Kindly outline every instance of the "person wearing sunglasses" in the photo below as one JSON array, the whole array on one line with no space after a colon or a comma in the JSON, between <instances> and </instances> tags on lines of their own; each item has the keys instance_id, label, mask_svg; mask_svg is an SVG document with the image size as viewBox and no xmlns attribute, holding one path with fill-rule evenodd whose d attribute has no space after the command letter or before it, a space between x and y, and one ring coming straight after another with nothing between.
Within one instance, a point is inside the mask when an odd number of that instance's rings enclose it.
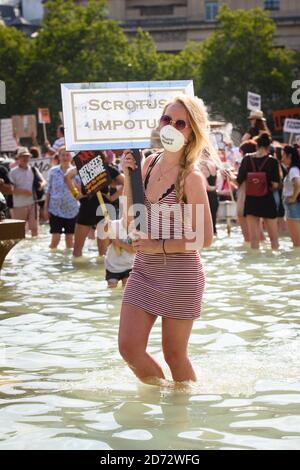
<instances>
[{"instance_id":1,"label":"person wearing sunglasses","mask_svg":"<svg viewBox=\"0 0 300 470\"><path fill-rule=\"evenodd\" d=\"M205 106L198 98L182 95L169 102L163 111L160 121L160 135L163 151L147 158L142 170L145 194L145 204L148 216L148 233L136 232L132 244L136 252L133 269L129 276L123 296L119 333L119 352L138 378L145 383L160 384L165 377L162 367L147 351L148 338L157 317L162 317L162 347L165 359L171 371L173 380L177 382L196 381L196 375L187 353L189 339L194 320L200 317L205 280L199 249L210 246L213 239L213 227L206 189L205 180L198 167L200 158L210 158L210 152L214 152L210 143L208 129L208 119ZM129 178L130 171L137 167L131 151L126 149L123 164L125 178L124 195L127 199L127 210L124 215L128 229L133 222L129 210L132 199ZM175 210L169 218L164 217L163 208ZM162 224L169 223L169 231L164 231ZM201 217L197 220L197 211L200 207ZM189 217L185 217L187 207Z\"/></svg>"}]
</instances>

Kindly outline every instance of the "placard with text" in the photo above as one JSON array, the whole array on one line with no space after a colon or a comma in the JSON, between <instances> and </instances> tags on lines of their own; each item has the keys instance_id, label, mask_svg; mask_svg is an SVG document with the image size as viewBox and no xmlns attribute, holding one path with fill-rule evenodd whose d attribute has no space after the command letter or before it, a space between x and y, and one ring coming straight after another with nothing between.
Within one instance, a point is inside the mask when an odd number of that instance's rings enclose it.
<instances>
[{"instance_id":1,"label":"placard with text","mask_svg":"<svg viewBox=\"0 0 300 470\"><path fill-rule=\"evenodd\" d=\"M61 84L66 146L68 151L138 148L150 148L151 134L158 126L164 107L169 100L181 94L194 96L193 81L168 81L132 82Z\"/></svg>"}]
</instances>

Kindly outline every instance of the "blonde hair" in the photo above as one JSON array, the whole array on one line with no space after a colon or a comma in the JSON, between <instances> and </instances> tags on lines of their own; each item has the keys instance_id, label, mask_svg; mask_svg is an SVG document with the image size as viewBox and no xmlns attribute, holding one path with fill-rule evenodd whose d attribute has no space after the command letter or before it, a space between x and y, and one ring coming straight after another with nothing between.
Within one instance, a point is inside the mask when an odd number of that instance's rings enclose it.
<instances>
[{"instance_id":1,"label":"blonde hair","mask_svg":"<svg viewBox=\"0 0 300 470\"><path fill-rule=\"evenodd\" d=\"M220 161L216 151L211 143L209 135L210 133L208 114L205 106L203 100L196 97L192 97L185 95L181 95L174 98L169 102L166 105L162 113L165 114L166 110L170 105L178 103L182 104L188 113L189 121L192 131L187 144L185 145L184 150L179 162L180 167L176 183L176 192L177 202L185 201L184 189L185 179L195 164L199 163L204 160L212 160L219 167L221 162Z\"/></svg>"}]
</instances>

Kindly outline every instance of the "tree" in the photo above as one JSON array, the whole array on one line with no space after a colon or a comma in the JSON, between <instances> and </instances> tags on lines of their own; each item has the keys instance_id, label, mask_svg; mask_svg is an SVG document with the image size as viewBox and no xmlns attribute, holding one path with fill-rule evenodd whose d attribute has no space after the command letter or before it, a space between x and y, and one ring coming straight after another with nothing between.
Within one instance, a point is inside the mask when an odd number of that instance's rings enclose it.
<instances>
[{"instance_id":1,"label":"tree","mask_svg":"<svg viewBox=\"0 0 300 470\"><path fill-rule=\"evenodd\" d=\"M27 71L27 61L30 45L30 41L25 35L14 28L9 28L0 24L0 79L6 83L6 106L1 105L1 115L4 117L9 117L18 111L19 112L25 111L26 107L24 96L24 91L26 95Z\"/></svg>"},{"instance_id":2,"label":"tree","mask_svg":"<svg viewBox=\"0 0 300 470\"><path fill-rule=\"evenodd\" d=\"M200 92L200 81L202 66L202 43L189 42L184 49L175 55L171 54L160 54L160 79L171 80L188 80L192 79L194 82L194 88L196 94Z\"/></svg>"},{"instance_id":3,"label":"tree","mask_svg":"<svg viewBox=\"0 0 300 470\"><path fill-rule=\"evenodd\" d=\"M129 47L128 40L117 22L106 18L105 2L101 0L91 0L84 6L75 5L73 0L49 0L46 4L46 15L39 34L32 44L32 53L30 61L31 69L35 71L30 84L31 101L37 107L49 107L58 121L58 113L61 109L61 96L60 83L119 81L124 78L129 56ZM57 124L54 119L53 128Z\"/></svg>"},{"instance_id":4,"label":"tree","mask_svg":"<svg viewBox=\"0 0 300 470\"><path fill-rule=\"evenodd\" d=\"M230 10L227 6L223 6L218 17L221 26L203 43L202 54L201 95L214 112L222 115L241 129L245 128L247 121L247 92L251 91L262 95L262 107L269 118L272 110L291 105L291 84L294 78L297 61L296 53L290 50L275 48L273 43L276 26L265 11L259 8L248 10Z\"/></svg>"},{"instance_id":5,"label":"tree","mask_svg":"<svg viewBox=\"0 0 300 470\"><path fill-rule=\"evenodd\" d=\"M129 47L129 64L127 76L128 80L141 81L159 80L160 74L160 67L159 69L160 58L153 39L149 33L144 31L140 28L138 28L137 33Z\"/></svg>"}]
</instances>

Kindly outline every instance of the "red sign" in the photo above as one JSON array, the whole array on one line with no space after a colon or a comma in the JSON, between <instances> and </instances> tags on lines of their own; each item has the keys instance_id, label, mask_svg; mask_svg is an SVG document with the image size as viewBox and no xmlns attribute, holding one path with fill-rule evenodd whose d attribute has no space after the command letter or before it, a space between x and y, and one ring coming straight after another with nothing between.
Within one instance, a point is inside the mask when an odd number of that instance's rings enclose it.
<instances>
[{"instance_id":1,"label":"red sign","mask_svg":"<svg viewBox=\"0 0 300 470\"><path fill-rule=\"evenodd\" d=\"M300 107L291 108L275 111L273 113L274 127L276 131L283 131L284 123L286 118L295 119L300 119Z\"/></svg>"},{"instance_id":2,"label":"red sign","mask_svg":"<svg viewBox=\"0 0 300 470\"><path fill-rule=\"evenodd\" d=\"M47 108L38 108L38 119L40 124L50 124L51 122L49 109Z\"/></svg>"}]
</instances>

